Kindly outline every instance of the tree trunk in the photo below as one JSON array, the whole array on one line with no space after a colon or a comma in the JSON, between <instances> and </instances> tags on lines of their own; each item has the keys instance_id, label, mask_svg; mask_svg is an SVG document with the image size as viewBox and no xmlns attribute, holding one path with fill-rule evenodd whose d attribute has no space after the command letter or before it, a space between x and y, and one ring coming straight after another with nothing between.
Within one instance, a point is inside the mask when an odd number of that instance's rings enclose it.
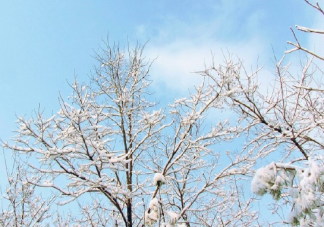
<instances>
[{"instance_id":1,"label":"tree trunk","mask_svg":"<svg viewBox=\"0 0 324 227\"><path fill-rule=\"evenodd\" d=\"M132 201L131 199L127 199L127 227L132 227Z\"/></svg>"}]
</instances>

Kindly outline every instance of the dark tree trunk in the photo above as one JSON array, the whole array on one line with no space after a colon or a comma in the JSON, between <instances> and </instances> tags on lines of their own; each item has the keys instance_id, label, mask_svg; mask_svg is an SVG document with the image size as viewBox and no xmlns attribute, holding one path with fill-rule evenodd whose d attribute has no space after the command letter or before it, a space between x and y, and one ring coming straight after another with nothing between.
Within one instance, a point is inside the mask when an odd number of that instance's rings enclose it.
<instances>
[{"instance_id":1,"label":"dark tree trunk","mask_svg":"<svg viewBox=\"0 0 324 227\"><path fill-rule=\"evenodd\" d=\"M127 199L127 227L132 227L132 203L131 199Z\"/></svg>"}]
</instances>

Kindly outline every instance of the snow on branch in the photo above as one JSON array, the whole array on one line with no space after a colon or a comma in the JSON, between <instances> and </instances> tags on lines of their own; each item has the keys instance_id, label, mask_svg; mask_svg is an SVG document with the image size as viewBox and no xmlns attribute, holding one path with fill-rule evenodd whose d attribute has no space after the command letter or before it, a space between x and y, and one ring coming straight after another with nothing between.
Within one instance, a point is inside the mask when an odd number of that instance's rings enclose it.
<instances>
[{"instance_id":1,"label":"snow on branch","mask_svg":"<svg viewBox=\"0 0 324 227\"><path fill-rule=\"evenodd\" d=\"M309 28L296 25L296 28L301 31L306 32L316 33L320 34L324 34L324 31L322 30L313 29Z\"/></svg>"},{"instance_id":2,"label":"snow on branch","mask_svg":"<svg viewBox=\"0 0 324 227\"><path fill-rule=\"evenodd\" d=\"M252 192L262 196L267 193L271 194L276 200L283 199L283 194L287 194L291 197L290 202L292 206L292 210L290 213L287 221L292 224L297 225L307 216L311 220L316 222L317 217L312 214L317 212L311 210L320 210L320 213L323 213L321 198L324 193L324 166L319 166L317 162L309 160L306 167L299 167L291 164L273 163L270 164L257 170L254 176L251 184Z\"/></svg>"}]
</instances>

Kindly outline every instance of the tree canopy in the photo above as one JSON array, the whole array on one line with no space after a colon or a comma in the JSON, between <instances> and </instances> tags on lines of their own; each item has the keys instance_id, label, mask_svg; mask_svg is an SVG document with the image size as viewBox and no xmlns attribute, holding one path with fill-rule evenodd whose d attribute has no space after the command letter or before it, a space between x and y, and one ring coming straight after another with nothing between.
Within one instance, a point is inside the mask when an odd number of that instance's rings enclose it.
<instances>
[{"instance_id":1,"label":"tree canopy","mask_svg":"<svg viewBox=\"0 0 324 227\"><path fill-rule=\"evenodd\" d=\"M262 82L262 69L247 70L241 60L228 57L220 64L214 63L197 73L202 83L193 87L187 95L166 106L161 106L155 98L151 88L150 69L153 62L144 58L145 46L121 47L108 42L96 56L98 63L88 83L82 83L77 79L71 84L72 94L69 98L59 97L61 110L47 119L40 109L29 119L18 117L15 137L2 143L5 150L12 151L16 159L14 171L7 173L9 186L4 197L8 205L1 208L0 225L5 226L37 226L51 223L58 226L74 225L79 226L233 226L288 225L321 226L323 214L324 171L322 151L324 147L324 126L323 113L324 105L323 72L320 66L324 58L302 46L293 30L295 42L287 42L294 47L285 53L284 57L275 64L276 71L267 87ZM270 208L279 218L273 222L263 219L256 206L258 197L267 193L273 195L274 201ZM290 73L290 64L286 64L285 57L297 51L306 52L306 57L298 74ZM68 203L78 203L78 214L64 215L50 208L56 203L62 206ZM53 194L46 198L38 197L36 188L49 188ZM297 26L297 30L309 33L324 34L324 31ZM322 8L305 0L307 4L324 15ZM280 209L286 209L285 215L281 217ZM230 144L237 144L235 148L226 148Z\"/></svg>"}]
</instances>

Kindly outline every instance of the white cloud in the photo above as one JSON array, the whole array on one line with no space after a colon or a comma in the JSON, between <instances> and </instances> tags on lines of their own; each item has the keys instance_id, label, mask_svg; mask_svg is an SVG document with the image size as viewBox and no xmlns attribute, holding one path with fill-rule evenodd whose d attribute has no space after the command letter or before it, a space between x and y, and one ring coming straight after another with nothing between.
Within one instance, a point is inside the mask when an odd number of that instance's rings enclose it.
<instances>
[{"instance_id":1,"label":"white cloud","mask_svg":"<svg viewBox=\"0 0 324 227\"><path fill-rule=\"evenodd\" d=\"M136 32L138 38L144 40L148 37L151 37L146 49L146 55L151 59L157 58L152 67L151 73L153 81L153 86L157 87L162 86L174 92L184 92L189 88L200 83L201 78L193 72L204 70L205 66L209 67L213 56L216 64L223 63L225 57L231 55L234 59L238 57L243 61L246 68L256 68L258 62L260 67L264 65L272 58L272 52L270 44L267 37L262 36L263 32L259 32L260 22L264 17L264 12L257 10L247 15L242 15L250 5L248 4L229 1L221 1L217 4L211 3L205 18L204 13L195 15L189 22L172 15L165 15L163 18L163 24L156 27L150 27L146 25L139 25ZM244 17L244 24L239 18Z\"/></svg>"},{"instance_id":2,"label":"white cloud","mask_svg":"<svg viewBox=\"0 0 324 227\"><path fill-rule=\"evenodd\" d=\"M193 72L205 70L205 65L210 67L213 56L216 64L221 64L224 62L224 58L231 56L235 59L240 58L244 63L245 67L249 69L252 65L255 69L259 56L261 59L260 65L265 64L264 56L266 56L266 45L259 38L254 38L247 42L231 43L217 42L216 40L208 39L203 39L198 43L192 41L188 39L179 39L171 43L167 43L163 45L148 47L146 52L151 59L158 55L157 60L153 63L152 73L154 85L158 86L162 83L166 85L169 89L178 90L181 92L186 90L194 85L199 85L201 78Z\"/></svg>"},{"instance_id":3,"label":"white cloud","mask_svg":"<svg viewBox=\"0 0 324 227\"><path fill-rule=\"evenodd\" d=\"M151 37L146 49L146 55L151 59L157 58L152 67L151 73L153 81L153 85L157 88L162 87L171 92L183 93L191 87L200 83L200 77L193 72L204 70L205 66L209 66L212 60L212 54L216 64L222 63L225 57L231 55L234 59L238 57L244 62L244 66L248 69L265 66L265 68L260 72L261 76L260 82L266 84L273 78L274 64L274 55L271 48L271 44L276 43L275 37L279 35L274 31L270 31L266 32L269 27L262 25L266 13L259 9L242 16L241 12L245 12L249 5L245 2L241 4L230 1L220 1L218 5L205 14L209 14L208 20L202 20L203 16L199 15L189 21L185 21L171 15L165 15L163 18L163 24L156 27L151 27L142 25L138 27L137 32L138 38L142 38ZM289 56L286 60L292 59L294 56ZM278 51L283 54L285 49ZM265 35L270 33L272 37ZM317 39L315 43L321 43ZM223 38L229 35L227 39Z\"/></svg>"}]
</instances>

